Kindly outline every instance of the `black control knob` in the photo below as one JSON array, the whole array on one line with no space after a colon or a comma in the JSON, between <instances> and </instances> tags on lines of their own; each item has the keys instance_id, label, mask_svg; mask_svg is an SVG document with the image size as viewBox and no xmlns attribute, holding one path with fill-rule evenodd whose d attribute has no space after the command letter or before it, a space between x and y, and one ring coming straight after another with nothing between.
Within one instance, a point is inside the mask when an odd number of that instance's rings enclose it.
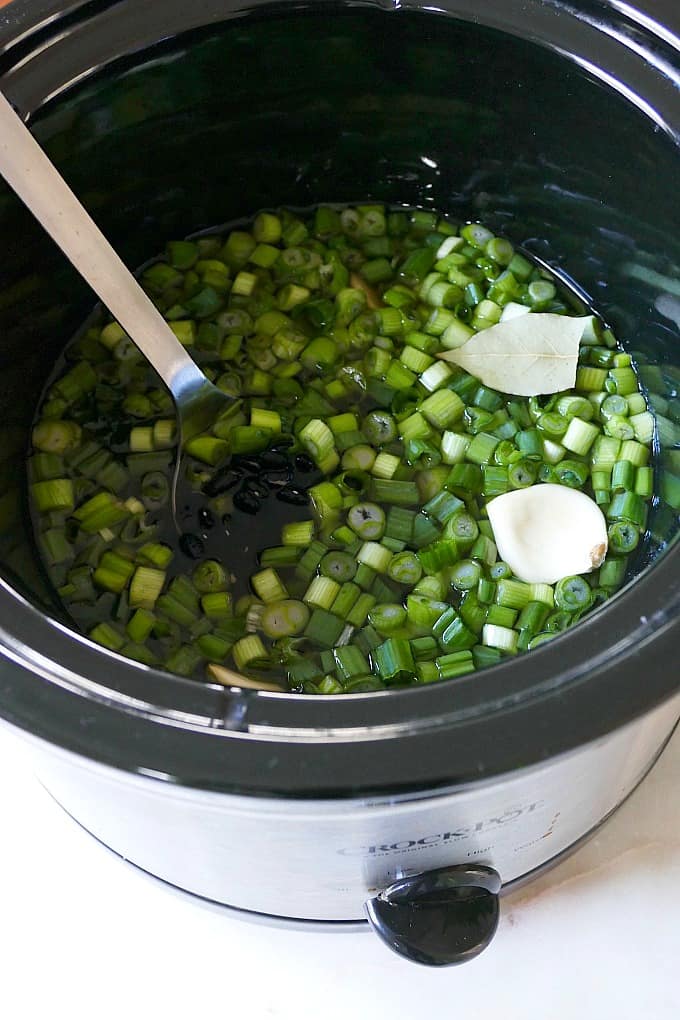
<instances>
[{"instance_id":1,"label":"black control knob","mask_svg":"<svg viewBox=\"0 0 680 1020\"><path fill-rule=\"evenodd\" d=\"M460 865L440 868L402 879L392 884L364 905L368 920L378 935L392 950L411 961L430 966L444 966L460 964L478 955L491 941L498 925L501 878L494 869L479 865Z\"/></svg>"}]
</instances>

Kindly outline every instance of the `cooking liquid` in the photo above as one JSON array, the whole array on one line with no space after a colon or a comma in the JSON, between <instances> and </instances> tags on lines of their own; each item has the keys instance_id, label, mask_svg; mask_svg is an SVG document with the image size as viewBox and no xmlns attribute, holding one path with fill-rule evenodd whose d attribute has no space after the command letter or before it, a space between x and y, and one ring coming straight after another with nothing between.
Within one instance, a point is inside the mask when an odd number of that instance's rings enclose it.
<instances>
[{"instance_id":1,"label":"cooking liquid","mask_svg":"<svg viewBox=\"0 0 680 1020\"><path fill-rule=\"evenodd\" d=\"M178 575L189 576L200 560L215 559L222 563L231 578L230 590L235 604L240 597L253 595L248 579L260 568L259 556L263 549L280 544L281 528L287 523L309 519L313 513L309 501L295 505L277 498L277 488L272 488L255 514L243 511L226 497L227 508L217 514L211 507L209 497L190 483L182 469L177 490L177 525L174 520L168 503L158 509L148 511L144 521L155 528L147 540L169 544L174 554L166 574L166 583ZM152 424L159 416L146 420L133 417L122 406L127 393L118 376L106 378L106 374L97 387L69 410L69 417L80 424L85 434L111 453L123 466L130 452L128 439L132 427ZM65 583L66 568L50 565L41 554L40 544L36 542L50 585L68 617L82 633L87 633L98 623L125 618L118 610L119 598L110 592L101 593L94 602L67 602L59 597L58 588ZM41 407L52 386L65 372L88 331L94 327L101 328L107 320L99 305L88 320L67 345L48 380L36 411L35 422L39 420ZM515 249L548 275L557 288L556 300L561 300L575 315L593 314L576 286L526 251ZM302 492L323 477L318 471L300 470L294 458L282 448L287 457L291 478L290 485ZM137 388L140 392L163 385L150 365L134 360ZM286 669L275 665L265 671L248 668L248 673L286 684ZM128 475L127 482L116 495L123 500L130 496L139 496L140 479ZM241 229L251 221L241 220L202 233L197 236L227 235L230 230ZM162 661L167 655L167 647L151 636L145 644ZM365 395L358 408L364 414L381 405ZM165 470L169 481L173 473L176 449L169 449ZM40 532L40 517L29 500L34 536ZM305 219L315 212L312 208L290 210ZM267 471L263 463L261 472L247 472L253 480ZM206 468L186 457L189 472L192 467ZM255 461L258 455L235 459L237 469L239 460ZM106 397L107 409L101 412L102 393ZM66 527L77 531L76 522L70 521ZM196 679L205 679L202 666ZM95 485L91 495L101 487ZM172 417L170 412L159 417ZM210 363L202 358L202 366Z\"/></svg>"}]
</instances>

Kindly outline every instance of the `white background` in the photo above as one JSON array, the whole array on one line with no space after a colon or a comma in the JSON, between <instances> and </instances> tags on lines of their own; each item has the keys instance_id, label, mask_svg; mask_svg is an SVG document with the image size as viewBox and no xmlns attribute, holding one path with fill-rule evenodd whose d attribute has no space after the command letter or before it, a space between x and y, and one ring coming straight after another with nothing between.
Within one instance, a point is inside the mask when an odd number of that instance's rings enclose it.
<instances>
[{"instance_id":1,"label":"white background","mask_svg":"<svg viewBox=\"0 0 680 1020\"><path fill-rule=\"evenodd\" d=\"M0 742L0 1017L15 1020L67 1017L71 1020L197 1020L230 1019L361 1020L365 1017L496 1020L677 1020L680 1015L680 730L649 777L593 840L547 875L503 900L501 921L495 941L479 958L461 967L434 971L402 962L369 933L313 934L247 923L172 891L116 858L70 820L31 776L23 747L2 730Z\"/></svg>"}]
</instances>

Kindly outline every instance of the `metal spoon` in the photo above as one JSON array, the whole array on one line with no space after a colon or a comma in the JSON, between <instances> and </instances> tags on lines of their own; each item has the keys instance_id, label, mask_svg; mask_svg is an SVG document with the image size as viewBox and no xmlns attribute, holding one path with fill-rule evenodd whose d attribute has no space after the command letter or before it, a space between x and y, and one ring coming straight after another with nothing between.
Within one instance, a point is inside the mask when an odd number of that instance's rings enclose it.
<instances>
[{"instance_id":1,"label":"metal spoon","mask_svg":"<svg viewBox=\"0 0 680 1020\"><path fill-rule=\"evenodd\" d=\"M162 316L108 242L4 96L0 92L0 173L21 199L87 282L151 364L171 393L176 407L178 427L178 454L171 492L173 517L176 521L176 492L181 450L184 442L208 427L233 404L233 400L212 384L186 352Z\"/></svg>"}]
</instances>

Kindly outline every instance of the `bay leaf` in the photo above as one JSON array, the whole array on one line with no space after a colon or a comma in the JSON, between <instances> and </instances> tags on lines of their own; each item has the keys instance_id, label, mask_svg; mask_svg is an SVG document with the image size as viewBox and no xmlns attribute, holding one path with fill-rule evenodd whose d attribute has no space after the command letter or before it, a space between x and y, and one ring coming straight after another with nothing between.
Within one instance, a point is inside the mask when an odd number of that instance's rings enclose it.
<instances>
[{"instance_id":1,"label":"bay leaf","mask_svg":"<svg viewBox=\"0 0 680 1020\"><path fill-rule=\"evenodd\" d=\"M475 334L461 347L438 354L439 358L456 364L478 379L485 385L504 393L522 396L551 394L572 388L575 383L580 340L588 317L577 317L548 313L531 313L502 321Z\"/></svg>"}]
</instances>

